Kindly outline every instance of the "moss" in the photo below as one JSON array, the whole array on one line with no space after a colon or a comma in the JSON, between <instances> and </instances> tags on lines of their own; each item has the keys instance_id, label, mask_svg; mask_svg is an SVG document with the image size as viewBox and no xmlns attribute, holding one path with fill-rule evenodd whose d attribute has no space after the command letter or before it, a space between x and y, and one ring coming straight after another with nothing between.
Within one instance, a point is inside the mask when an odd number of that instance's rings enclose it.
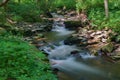
<instances>
[{"instance_id":1,"label":"moss","mask_svg":"<svg viewBox=\"0 0 120 80\"><path fill-rule=\"evenodd\" d=\"M114 46L113 43L109 42L111 43L109 43L103 47L102 46L102 51L105 52L110 53L114 50Z\"/></svg>"},{"instance_id":2,"label":"moss","mask_svg":"<svg viewBox=\"0 0 120 80\"><path fill-rule=\"evenodd\" d=\"M69 29L77 29L77 28L82 26L82 25L81 21L65 21L64 24L65 22L65 27Z\"/></svg>"}]
</instances>

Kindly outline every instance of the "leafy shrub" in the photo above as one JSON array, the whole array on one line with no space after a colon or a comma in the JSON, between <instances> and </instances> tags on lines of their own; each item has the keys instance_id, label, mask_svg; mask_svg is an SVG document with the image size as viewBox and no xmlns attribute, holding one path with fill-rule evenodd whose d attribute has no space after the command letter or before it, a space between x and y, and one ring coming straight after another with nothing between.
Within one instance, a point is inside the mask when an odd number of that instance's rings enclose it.
<instances>
[{"instance_id":1,"label":"leafy shrub","mask_svg":"<svg viewBox=\"0 0 120 80\"><path fill-rule=\"evenodd\" d=\"M49 68L49 67L48 63L43 60L46 58L46 57L34 47L30 45L26 42L22 41L21 39L17 37L17 38L13 36L9 36L5 35L7 36L0 36L0 64L1 64L0 67L0 80L56 80L55 76L52 73Z\"/></svg>"}]
</instances>

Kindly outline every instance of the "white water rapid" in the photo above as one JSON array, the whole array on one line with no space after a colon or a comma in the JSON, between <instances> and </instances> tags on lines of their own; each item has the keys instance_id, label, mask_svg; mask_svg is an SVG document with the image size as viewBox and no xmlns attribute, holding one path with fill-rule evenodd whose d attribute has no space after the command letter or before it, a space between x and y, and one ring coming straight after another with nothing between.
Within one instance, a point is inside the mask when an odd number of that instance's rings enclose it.
<instances>
[{"instance_id":1,"label":"white water rapid","mask_svg":"<svg viewBox=\"0 0 120 80\"><path fill-rule=\"evenodd\" d=\"M111 72L106 72L108 67L103 67L105 66L102 61L97 59L96 57L92 55L87 51L80 52L83 50L81 49L75 45L65 45L63 41L75 31L69 31L69 30L65 28L64 22L60 21L55 21L53 25L53 27L52 31L45 34L46 37L47 35L48 41L48 45L41 48L45 51L44 52L48 54L48 58L50 62L52 70L53 69L57 69L59 70L58 74L59 80L118 80L120 79L115 79L111 78ZM59 17L57 14L55 17Z\"/></svg>"}]
</instances>

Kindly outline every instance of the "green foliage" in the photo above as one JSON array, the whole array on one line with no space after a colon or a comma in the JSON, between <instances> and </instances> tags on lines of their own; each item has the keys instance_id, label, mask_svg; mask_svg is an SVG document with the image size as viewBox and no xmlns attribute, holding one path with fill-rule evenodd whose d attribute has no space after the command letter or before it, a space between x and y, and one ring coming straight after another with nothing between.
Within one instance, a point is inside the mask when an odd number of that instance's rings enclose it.
<instances>
[{"instance_id":1,"label":"green foliage","mask_svg":"<svg viewBox=\"0 0 120 80\"><path fill-rule=\"evenodd\" d=\"M6 21L6 13L5 13L3 8L0 8L0 24L4 24Z\"/></svg>"},{"instance_id":2,"label":"green foliage","mask_svg":"<svg viewBox=\"0 0 120 80\"><path fill-rule=\"evenodd\" d=\"M91 20L92 24L92 27L93 25L95 29L102 29L106 27L110 28L114 31L120 33L120 27L119 29L120 25L120 22L119 24L120 20L120 16L119 16L120 14L120 10L119 12L120 8L120 6L119 6L120 4L120 0L114 0L116 1L110 0L109 1L109 13L110 15L108 21L105 17L104 7L104 3L103 2L105 1L96 0L77 0L76 7L77 12L86 11L88 16L89 20Z\"/></svg>"},{"instance_id":3,"label":"green foliage","mask_svg":"<svg viewBox=\"0 0 120 80\"><path fill-rule=\"evenodd\" d=\"M40 13L42 13L41 9L40 11L35 2L31 2L30 4L30 2L26 3L21 3L11 2L8 6L7 13L8 11L9 15L11 15L13 20L18 21L23 21L32 22L36 22L41 20L39 16L40 16Z\"/></svg>"},{"instance_id":4,"label":"green foliage","mask_svg":"<svg viewBox=\"0 0 120 80\"><path fill-rule=\"evenodd\" d=\"M39 1L38 1L37 5L39 9L43 11L44 13L50 11L52 10L50 9L55 9L55 8L53 4L54 0L41 0Z\"/></svg>"},{"instance_id":5,"label":"green foliage","mask_svg":"<svg viewBox=\"0 0 120 80\"><path fill-rule=\"evenodd\" d=\"M75 0L74 1L70 0L42 0L38 1L30 0L21 0L20 4L18 1L19 0L12 0L14 1L10 1L7 7L7 14L11 16L12 18L12 20L19 21L35 22L41 21L40 16L40 14L49 12L50 11L56 10L56 8L59 8L64 9L62 8L69 9L75 9Z\"/></svg>"},{"instance_id":6,"label":"green foliage","mask_svg":"<svg viewBox=\"0 0 120 80\"><path fill-rule=\"evenodd\" d=\"M110 15L108 20L106 20L104 13L104 8L94 8L90 10L88 10L88 16L90 21L91 19L92 24L95 25L96 30L97 29L102 29L106 27L110 28L114 31L120 33L120 28L119 28L120 26L119 21L120 23L120 18L119 14L120 16L120 11L114 10L116 9L118 8L116 8L112 10L111 8L109 13Z\"/></svg>"},{"instance_id":7,"label":"green foliage","mask_svg":"<svg viewBox=\"0 0 120 80\"><path fill-rule=\"evenodd\" d=\"M62 8L71 9L75 9L75 4L76 4L75 0L55 0L54 3L55 7L58 8Z\"/></svg>"},{"instance_id":8,"label":"green foliage","mask_svg":"<svg viewBox=\"0 0 120 80\"><path fill-rule=\"evenodd\" d=\"M39 17L41 14L54 11L54 13L56 9L61 8L59 9L64 9L68 10L69 9L75 9L76 7L76 10L79 14L82 11L86 12L88 16L89 20L91 20L93 26L96 26L93 28L98 29L102 29L106 27L108 27L112 29L116 32L118 32L120 33L119 23L120 21L120 10L119 12L120 8L120 0L114 0L116 1L110 0L109 1L109 12L110 16L109 20L106 20L105 16L104 7L104 0L103 1L99 0L19 0L22 2L18 2L18 0L13 0L8 3L6 13L4 9L0 9L1 13L0 11L0 22L1 22L5 23L6 21L6 15L9 15L11 19L12 16L12 20L18 21L22 21L33 22L41 21L40 17Z\"/></svg>"},{"instance_id":9,"label":"green foliage","mask_svg":"<svg viewBox=\"0 0 120 80\"><path fill-rule=\"evenodd\" d=\"M75 4L76 4L75 0L43 0L39 1L38 5L40 10L44 11L45 12L50 11L54 11L59 8L61 9L65 8L63 9L75 9ZM43 8L43 6L44 6L44 7Z\"/></svg>"},{"instance_id":10,"label":"green foliage","mask_svg":"<svg viewBox=\"0 0 120 80\"><path fill-rule=\"evenodd\" d=\"M103 1L97 0L76 0L76 9L79 13L80 12L83 10L89 10L89 9L103 6Z\"/></svg>"},{"instance_id":11,"label":"green foliage","mask_svg":"<svg viewBox=\"0 0 120 80\"><path fill-rule=\"evenodd\" d=\"M7 80L5 79L9 80L13 79L14 80L14 79L19 80L56 80L55 76L52 73L49 68L49 67L48 63L43 60L46 58L46 57L34 47L28 44L27 42L23 41L19 38L14 36L7 35L5 36L0 36L0 64L1 64L0 67L0 80Z\"/></svg>"}]
</instances>

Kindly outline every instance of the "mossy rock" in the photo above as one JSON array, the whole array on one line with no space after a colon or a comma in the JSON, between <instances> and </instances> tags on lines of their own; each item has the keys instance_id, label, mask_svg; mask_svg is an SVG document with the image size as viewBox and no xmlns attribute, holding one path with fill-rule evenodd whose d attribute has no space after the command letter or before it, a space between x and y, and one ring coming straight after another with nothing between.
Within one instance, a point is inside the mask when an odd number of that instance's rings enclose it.
<instances>
[{"instance_id":1,"label":"mossy rock","mask_svg":"<svg viewBox=\"0 0 120 80\"><path fill-rule=\"evenodd\" d=\"M67 28L71 30L77 29L77 28L82 26L81 21L66 21L64 22L66 27Z\"/></svg>"},{"instance_id":2,"label":"mossy rock","mask_svg":"<svg viewBox=\"0 0 120 80\"><path fill-rule=\"evenodd\" d=\"M98 56L99 52L98 54L98 50L93 49L89 51L91 52L90 53L93 55Z\"/></svg>"},{"instance_id":3,"label":"mossy rock","mask_svg":"<svg viewBox=\"0 0 120 80\"><path fill-rule=\"evenodd\" d=\"M72 36L68 37L65 41L64 39L64 44L69 45L79 44L81 41L82 40L77 38L79 37L75 37Z\"/></svg>"},{"instance_id":4,"label":"mossy rock","mask_svg":"<svg viewBox=\"0 0 120 80\"><path fill-rule=\"evenodd\" d=\"M120 35L116 33L117 34L110 34L111 39L110 37L111 41L117 42L115 43L120 43Z\"/></svg>"},{"instance_id":5,"label":"mossy rock","mask_svg":"<svg viewBox=\"0 0 120 80\"><path fill-rule=\"evenodd\" d=\"M104 52L109 53L110 53L114 50L114 46L113 43L109 42L111 43L106 44L108 45L103 46L101 50Z\"/></svg>"},{"instance_id":6,"label":"mossy rock","mask_svg":"<svg viewBox=\"0 0 120 80\"><path fill-rule=\"evenodd\" d=\"M115 51L113 56L111 56L112 58L113 59L117 61L120 61L120 51L116 51L116 53Z\"/></svg>"}]
</instances>

